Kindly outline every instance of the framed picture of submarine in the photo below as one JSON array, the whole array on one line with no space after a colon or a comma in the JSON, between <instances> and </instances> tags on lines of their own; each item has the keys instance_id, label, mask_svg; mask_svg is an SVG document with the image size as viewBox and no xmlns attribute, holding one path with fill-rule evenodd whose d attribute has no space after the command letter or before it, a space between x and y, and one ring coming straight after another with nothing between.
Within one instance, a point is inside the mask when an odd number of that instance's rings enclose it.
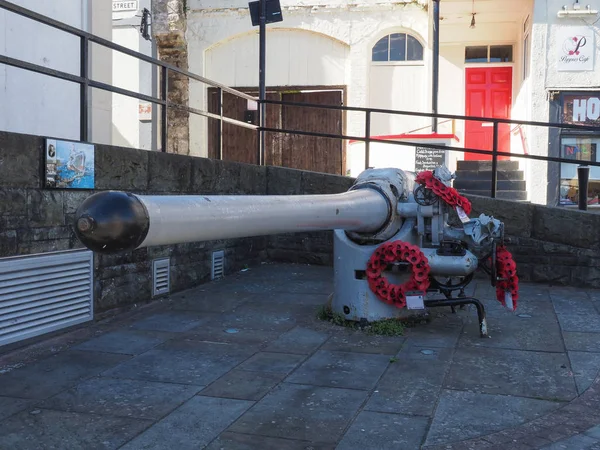
<instances>
[{"instance_id":1,"label":"framed picture of submarine","mask_svg":"<svg viewBox=\"0 0 600 450\"><path fill-rule=\"evenodd\" d=\"M95 189L94 145L80 142L61 140L46 138L44 147L45 155L44 187L48 188L69 189Z\"/></svg>"}]
</instances>

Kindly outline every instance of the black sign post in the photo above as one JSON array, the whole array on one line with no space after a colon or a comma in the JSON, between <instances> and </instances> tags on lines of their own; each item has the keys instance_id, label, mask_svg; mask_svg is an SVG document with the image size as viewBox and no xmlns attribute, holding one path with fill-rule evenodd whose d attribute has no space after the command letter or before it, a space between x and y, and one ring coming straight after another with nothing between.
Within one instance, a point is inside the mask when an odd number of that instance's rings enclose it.
<instances>
[{"instance_id":1,"label":"black sign post","mask_svg":"<svg viewBox=\"0 0 600 450\"><path fill-rule=\"evenodd\" d=\"M436 149L420 147L415 147L415 172L432 171L442 165L447 165L446 157L447 153L447 150Z\"/></svg>"},{"instance_id":2,"label":"black sign post","mask_svg":"<svg viewBox=\"0 0 600 450\"><path fill-rule=\"evenodd\" d=\"M261 129L266 125L266 105L264 101L266 97L266 24L283 21L279 0L257 0L249 3L249 9L253 27L259 25L259 98L260 102L259 115L259 125ZM264 165L265 149L264 131L260 130L258 142L258 165Z\"/></svg>"}]
</instances>

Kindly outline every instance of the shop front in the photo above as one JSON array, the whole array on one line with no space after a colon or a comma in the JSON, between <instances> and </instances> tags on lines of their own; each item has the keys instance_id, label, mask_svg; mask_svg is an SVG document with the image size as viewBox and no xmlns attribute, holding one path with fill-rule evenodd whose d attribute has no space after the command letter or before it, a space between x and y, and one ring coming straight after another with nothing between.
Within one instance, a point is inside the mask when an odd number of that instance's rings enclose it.
<instances>
[{"instance_id":1,"label":"shop front","mask_svg":"<svg viewBox=\"0 0 600 450\"><path fill-rule=\"evenodd\" d=\"M566 159L573 160L573 164L559 163L558 205L566 207L577 207L579 194L577 167L591 161L600 162L600 133L586 130L573 130L563 129L555 139L551 140L551 153ZM592 127L600 127L600 91L589 92L576 92L564 91L554 100L559 122L567 124L586 125ZM589 208L600 208L599 202L600 190L600 167L590 167L589 174L589 182L587 195Z\"/></svg>"}]
</instances>

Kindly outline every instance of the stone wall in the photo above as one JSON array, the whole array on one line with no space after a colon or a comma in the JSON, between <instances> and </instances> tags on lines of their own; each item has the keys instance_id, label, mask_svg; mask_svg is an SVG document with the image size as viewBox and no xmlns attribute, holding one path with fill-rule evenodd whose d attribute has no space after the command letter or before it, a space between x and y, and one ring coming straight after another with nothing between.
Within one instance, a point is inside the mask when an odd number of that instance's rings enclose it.
<instances>
[{"instance_id":1,"label":"stone wall","mask_svg":"<svg viewBox=\"0 0 600 450\"><path fill-rule=\"evenodd\" d=\"M278 194L333 193L346 191L353 180L348 178L275 167L264 167L170 154L100 145L96 145L96 190L124 190L141 194ZM270 259L294 262L309 262L317 264L332 264L332 232L257 237L146 248L118 255L95 255L95 300L96 312L148 300L151 296L151 265L154 258L170 257L172 293L210 280L212 251L224 249L226 258L226 274ZM0 257L41 253L82 248L71 227L77 206L93 192L89 191L41 189L43 150L43 138L39 137L0 132Z\"/></svg>"},{"instance_id":2,"label":"stone wall","mask_svg":"<svg viewBox=\"0 0 600 450\"><path fill-rule=\"evenodd\" d=\"M582 287L600 287L600 215L589 212L517 202L473 196L468 196L473 205L472 217L477 217L482 213L493 216L503 221L505 225L506 234L512 242L506 246L513 255L518 267L518 275L521 280Z\"/></svg>"}]
</instances>

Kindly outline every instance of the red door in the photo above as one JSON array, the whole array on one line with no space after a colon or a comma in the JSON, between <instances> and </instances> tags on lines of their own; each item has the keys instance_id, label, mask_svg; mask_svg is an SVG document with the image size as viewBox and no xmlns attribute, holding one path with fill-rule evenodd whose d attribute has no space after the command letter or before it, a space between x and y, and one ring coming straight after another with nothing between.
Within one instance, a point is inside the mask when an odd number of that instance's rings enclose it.
<instances>
[{"instance_id":1,"label":"red door","mask_svg":"<svg viewBox=\"0 0 600 450\"><path fill-rule=\"evenodd\" d=\"M512 99L512 67L492 67L488 68L466 68L466 116L493 118L510 118ZM493 150L493 126L492 122L465 121L465 147L484 150ZM510 124L499 124L498 151L510 152ZM491 155L464 153L465 160L488 160L492 159ZM499 160L511 158L499 156Z\"/></svg>"}]
</instances>

